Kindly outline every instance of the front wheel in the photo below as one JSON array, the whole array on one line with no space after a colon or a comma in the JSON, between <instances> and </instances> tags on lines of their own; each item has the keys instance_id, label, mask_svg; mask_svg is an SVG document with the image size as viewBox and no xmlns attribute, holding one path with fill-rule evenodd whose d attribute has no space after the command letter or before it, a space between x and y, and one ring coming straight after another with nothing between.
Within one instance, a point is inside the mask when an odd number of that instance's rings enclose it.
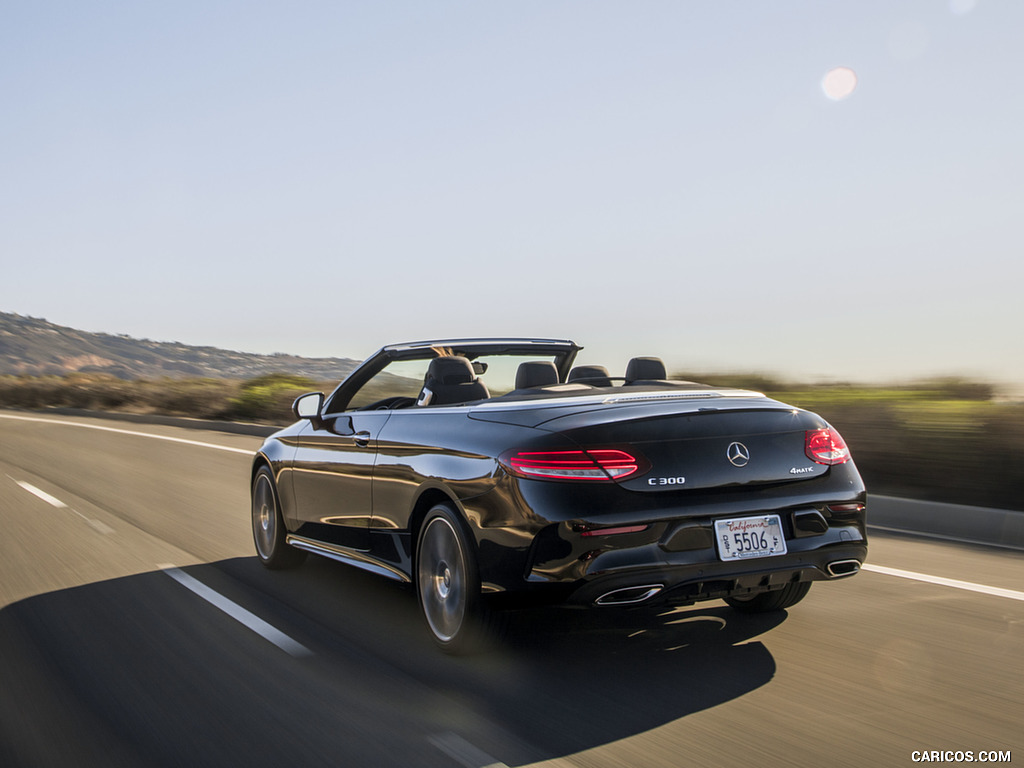
<instances>
[{"instance_id":1,"label":"front wheel","mask_svg":"<svg viewBox=\"0 0 1024 768\"><path fill-rule=\"evenodd\" d=\"M725 602L735 610L746 613L760 613L784 610L796 604L805 597L811 586L811 582L798 582L788 584L781 589L744 596L732 596L724 598Z\"/></svg>"},{"instance_id":2,"label":"front wheel","mask_svg":"<svg viewBox=\"0 0 1024 768\"><path fill-rule=\"evenodd\" d=\"M287 533L284 523L271 471L265 466L258 470L253 481L252 494L252 523L254 542L258 557L264 566L271 569L282 569L297 566L305 559L306 553L287 544L285 538Z\"/></svg>"},{"instance_id":3,"label":"front wheel","mask_svg":"<svg viewBox=\"0 0 1024 768\"><path fill-rule=\"evenodd\" d=\"M448 653L467 653L479 648L483 635L483 609L480 598L480 582L477 568L475 550L462 522L448 504L438 504L429 511L420 529L416 551L416 584L419 604L435 644Z\"/></svg>"}]
</instances>

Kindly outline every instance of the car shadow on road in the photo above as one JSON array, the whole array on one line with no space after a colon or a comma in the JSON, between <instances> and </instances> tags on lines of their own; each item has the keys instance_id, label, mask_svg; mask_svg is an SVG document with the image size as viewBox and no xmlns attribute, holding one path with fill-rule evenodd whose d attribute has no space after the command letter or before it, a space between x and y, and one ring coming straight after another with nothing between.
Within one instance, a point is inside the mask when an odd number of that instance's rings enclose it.
<instances>
[{"instance_id":1,"label":"car shadow on road","mask_svg":"<svg viewBox=\"0 0 1024 768\"><path fill-rule=\"evenodd\" d=\"M504 636L477 655L452 658L433 646L420 615L413 589L328 561L312 557L298 570L268 573L253 557L220 562L217 566L264 595L272 595L328 628L327 644L345 638L339 653L348 653L352 643L434 691L442 692L510 732L523 749L504 751L496 745L491 754L509 766L564 756L641 733L742 696L768 683L775 674L775 660L758 637L785 622L786 612L756 615L739 614L718 601L661 610L578 610L552 607L511 613Z\"/></svg>"},{"instance_id":2,"label":"car shadow on road","mask_svg":"<svg viewBox=\"0 0 1024 768\"><path fill-rule=\"evenodd\" d=\"M786 615L744 616L717 602L703 605L653 612L548 610L525 612L512 619L506 639L492 654L496 663L504 662L515 670L514 685L500 673L490 678L492 684L480 704L499 722L516 723L516 730L544 749L546 758L571 754L638 734L742 696L772 680L776 663L764 644L753 639L784 621Z\"/></svg>"},{"instance_id":3,"label":"car shadow on road","mask_svg":"<svg viewBox=\"0 0 1024 768\"><path fill-rule=\"evenodd\" d=\"M195 579L306 646L313 654L295 659L157 570L25 598L0 612L0 765L77 765L466 765L465 758L436 748L434 735L452 735L508 767L569 755L636 735L742 696L769 682L776 671L773 656L756 637L785 621L785 614L742 617L717 602L658 614L617 611L530 610L512 615L506 638L482 655L450 658L436 650L425 633L412 589L332 562L311 558L298 570L269 573L253 558L235 558L181 569Z\"/></svg>"}]
</instances>

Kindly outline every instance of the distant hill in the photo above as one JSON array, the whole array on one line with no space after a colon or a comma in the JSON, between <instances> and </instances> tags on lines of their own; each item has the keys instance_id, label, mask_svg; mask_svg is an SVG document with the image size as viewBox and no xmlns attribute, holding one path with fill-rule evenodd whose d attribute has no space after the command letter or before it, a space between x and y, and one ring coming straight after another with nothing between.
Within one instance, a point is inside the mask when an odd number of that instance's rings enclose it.
<instances>
[{"instance_id":1,"label":"distant hill","mask_svg":"<svg viewBox=\"0 0 1024 768\"><path fill-rule=\"evenodd\" d=\"M91 372L111 374L123 379L156 378L189 378L198 377L243 379L276 372L286 372L324 381L336 381L345 377L359 363L349 358L305 358L286 354L259 355L208 347L192 346L175 342L158 342L121 335L88 332L54 324L42 319L0 312L0 375L64 375L75 372Z\"/></svg>"}]
</instances>

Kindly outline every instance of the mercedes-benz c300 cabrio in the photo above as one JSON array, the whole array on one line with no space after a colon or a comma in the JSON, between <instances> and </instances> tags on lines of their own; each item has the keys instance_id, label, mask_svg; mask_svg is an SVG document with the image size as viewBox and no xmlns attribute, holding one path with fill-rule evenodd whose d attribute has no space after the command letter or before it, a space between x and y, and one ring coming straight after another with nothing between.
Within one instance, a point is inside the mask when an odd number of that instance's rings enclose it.
<instances>
[{"instance_id":1,"label":"mercedes-benz c300 cabrio","mask_svg":"<svg viewBox=\"0 0 1024 768\"><path fill-rule=\"evenodd\" d=\"M270 569L296 565L311 551L412 585L434 642L454 653L471 647L495 610L541 603L558 603L598 609L685 604L720 598L740 612L782 611L803 599L812 584L856 574L866 557L865 489L841 435L819 416L754 392L669 380L659 358L634 357L620 377L597 365L573 366L581 346L563 339L461 339L388 345L365 361L329 395L311 392L295 400L297 422L267 438L252 466L252 523L258 559Z\"/></svg>"}]
</instances>

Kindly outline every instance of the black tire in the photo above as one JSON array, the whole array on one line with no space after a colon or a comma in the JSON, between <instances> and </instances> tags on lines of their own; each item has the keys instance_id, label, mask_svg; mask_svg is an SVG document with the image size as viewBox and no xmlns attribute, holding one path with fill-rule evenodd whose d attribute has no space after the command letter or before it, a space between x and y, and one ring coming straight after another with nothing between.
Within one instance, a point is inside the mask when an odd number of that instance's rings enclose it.
<instances>
[{"instance_id":1,"label":"black tire","mask_svg":"<svg viewBox=\"0 0 1024 768\"><path fill-rule=\"evenodd\" d=\"M811 586L811 581L791 583L780 589L748 596L732 596L724 598L725 602L735 610L746 613L760 613L784 610L796 604L806 596Z\"/></svg>"},{"instance_id":2,"label":"black tire","mask_svg":"<svg viewBox=\"0 0 1024 768\"><path fill-rule=\"evenodd\" d=\"M254 542L258 558L263 565L270 569L282 569L294 567L302 563L306 557L306 553L287 544L285 540L287 532L282 516L272 473L268 467L263 466L257 472L254 478L251 495L252 501L252 523Z\"/></svg>"},{"instance_id":3,"label":"black tire","mask_svg":"<svg viewBox=\"0 0 1024 768\"><path fill-rule=\"evenodd\" d=\"M419 530L416 548L415 582L420 609L435 644L447 654L464 654L479 651L493 637L492 626L496 626L482 602L475 545L458 515L446 502L433 507L427 514Z\"/></svg>"}]
</instances>

